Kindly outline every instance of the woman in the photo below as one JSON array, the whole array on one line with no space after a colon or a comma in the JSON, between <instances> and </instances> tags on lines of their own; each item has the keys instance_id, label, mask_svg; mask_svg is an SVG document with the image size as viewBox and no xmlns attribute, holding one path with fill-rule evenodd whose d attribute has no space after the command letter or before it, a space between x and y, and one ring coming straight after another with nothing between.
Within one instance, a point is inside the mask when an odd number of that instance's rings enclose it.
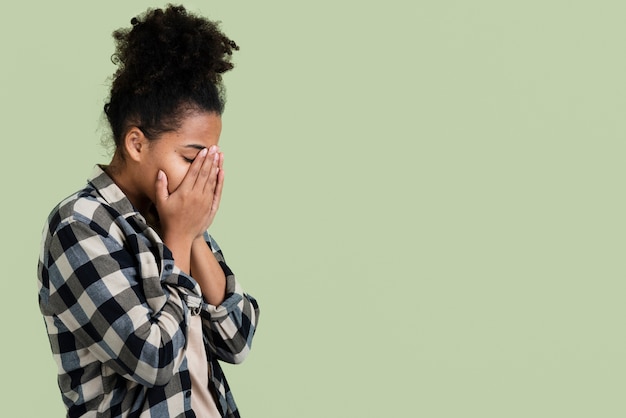
<instances>
[{"instance_id":1,"label":"woman","mask_svg":"<svg viewBox=\"0 0 626 418\"><path fill-rule=\"evenodd\" d=\"M218 147L224 103L221 73L231 69L230 56L239 47L221 32L215 23L189 13L183 7L150 10L131 21L132 27L114 32L116 71L105 110L117 148L109 165L97 166L86 187L61 202L52 212L45 227L39 265L39 301L59 372L58 381L69 417L236 417L240 416L218 360L239 364L248 354L258 318L257 301L243 292L224 260L222 252L208 232L219 206L224 181L223 156Z\"/></svg>"}]
</instances>

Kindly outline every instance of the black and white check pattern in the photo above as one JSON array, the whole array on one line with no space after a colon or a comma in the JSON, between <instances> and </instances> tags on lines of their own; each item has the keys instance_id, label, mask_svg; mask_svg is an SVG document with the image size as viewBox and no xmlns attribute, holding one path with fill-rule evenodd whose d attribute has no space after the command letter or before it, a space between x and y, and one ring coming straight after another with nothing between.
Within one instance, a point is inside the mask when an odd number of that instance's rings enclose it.
<instances>
[{"instance_id":1,"label":"black and white check pattern","mask_svg":"<svg viewBox=\"0 0 626 418\"><path fill-rule=\"evenodd\" d=\"M190 310L185 300L201 297L200 288L194 280L176 267L171 252L112 180L99 166L86 187L63 201L52 211L44 228L38 271L39 283L39 305L44 317L54 357L58 365L58 382L69 417L195 417L191 407L191 384L185 353ZM226 300L218 307L201 301L200 310L211 373L211 391L224 418L240 416L218 360L238 364L248 355L260 311L254 298L244 293L225 262L220 248L207 233L205 238L228 278Z\"/></svg>"}]
</instances>

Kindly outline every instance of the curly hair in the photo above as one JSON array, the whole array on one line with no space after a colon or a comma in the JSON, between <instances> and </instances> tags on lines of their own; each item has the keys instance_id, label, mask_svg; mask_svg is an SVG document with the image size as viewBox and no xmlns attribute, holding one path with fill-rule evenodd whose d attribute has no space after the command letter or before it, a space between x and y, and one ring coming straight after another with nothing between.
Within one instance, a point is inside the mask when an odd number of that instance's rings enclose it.
<instances>
[{"instance_id":1,"label":"curly hair","mask_svg":"<svg viewBox=\"0 0 626 418\"><path fill-rule=\"evenodd\" d=\"M224 109L225 97L221 74L233 68L230 59L234 50L239 50L237 44L224 35L219 28L219 23L191 14L182 6L169 5L164 9L149 9L142 15L131 19L132 28L121 28L112 33L117 47L111 61L119 67L113 76L109 100L103 108L110 125L116 147L120 145L123 137L130 127L137 126L148 139L157 139L161 134L178 129L184 117L191 111L201 111L214 112L221 115Z\"/></svg>"}]
</instances>

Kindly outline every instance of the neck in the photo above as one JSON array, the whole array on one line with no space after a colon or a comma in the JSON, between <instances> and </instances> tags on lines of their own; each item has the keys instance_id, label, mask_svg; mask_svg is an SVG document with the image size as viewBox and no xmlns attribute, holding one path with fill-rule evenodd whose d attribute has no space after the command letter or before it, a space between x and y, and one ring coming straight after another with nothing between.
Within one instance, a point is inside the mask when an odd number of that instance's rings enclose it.
<instances>
[{"instance_id":1,"label":"neck","mask_svg":"<svg viewBox=\"0 0 626 418\"><path fill-rule=\"evenodd\" d=\"M116 152L109 165L104 167L105 171L122 191L130 201L133 206L144 216L149 213L152 203L150 199L137 187L138 183L135 179L136 178L130 165L125 162L117 152Z\"/></svg>"}]
</instances>

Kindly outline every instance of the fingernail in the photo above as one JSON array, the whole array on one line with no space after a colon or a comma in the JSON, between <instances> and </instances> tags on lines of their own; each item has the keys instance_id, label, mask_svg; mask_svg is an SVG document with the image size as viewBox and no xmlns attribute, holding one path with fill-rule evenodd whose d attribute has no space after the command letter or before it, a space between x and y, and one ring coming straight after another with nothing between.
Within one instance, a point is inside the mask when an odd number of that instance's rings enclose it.
<instances>
[{"instance_id":1,"label":"fingernail","mask_svg":"<svg viewBox=\"0 0 626 418\"><path fill-rule=\"evenodd\" d=\"M212 145L209 149L209 153L212 154L216 153L217 149L218 148L214 145Z\"/></svg>"},{"instance_id":2,"label":"fingernail","mask_svg":"<svg viewBox=\"0 0 626 418\"><path fill-rule=\"evenodd\" d=\"M200 157L205 157L207 154L208 150L205 148L201 150L199 154Z\"/></svg>"},{"instance_id":3,"label":"fingernail","mask_svg":"<svg viewBox=\"0 0 626 418\"><path fill-rule=\"evenodd\" d=\"M164 173L161 169L160 171L159 169L157 177L160 181L161 180L164 178Z\"/></svg>"}]
</instances>

